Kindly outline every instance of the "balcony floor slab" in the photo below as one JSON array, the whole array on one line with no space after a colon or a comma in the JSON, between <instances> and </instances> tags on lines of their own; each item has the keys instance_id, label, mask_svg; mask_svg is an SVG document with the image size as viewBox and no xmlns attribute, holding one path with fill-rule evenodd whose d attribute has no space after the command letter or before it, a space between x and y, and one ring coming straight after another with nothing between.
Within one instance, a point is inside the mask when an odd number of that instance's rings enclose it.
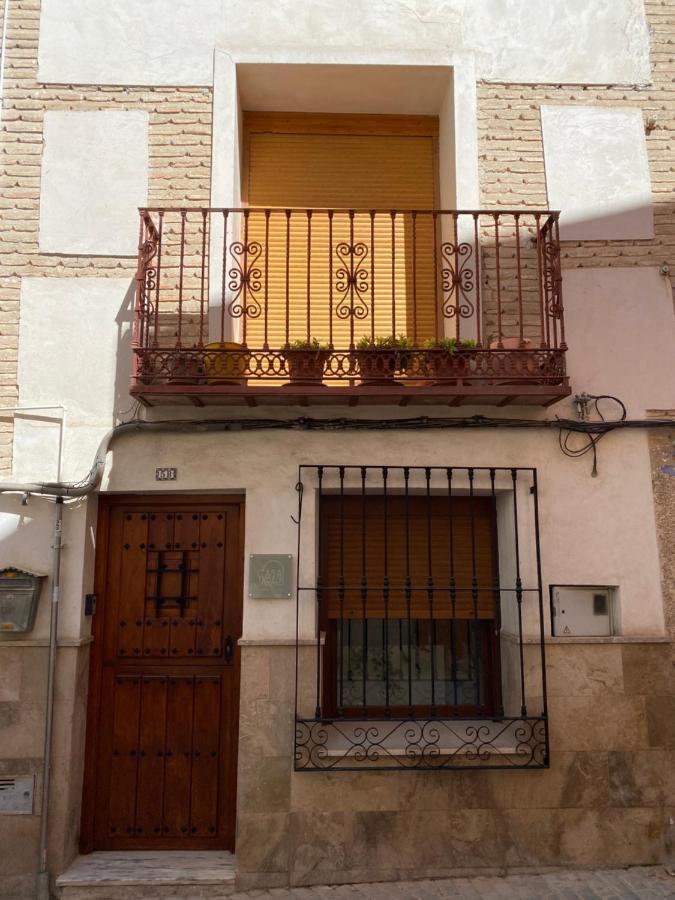
<instances>
[{"instance_id":1,"label":"balcony floor slab","mask_svg":"<svg viewBox=\"0 0 675 900\"><path fill-rule=\"evenodd\" d=\"M286 386L182 384L132 385L131 395L147 406L172 405L257 407L262 406L368 406L395 405L403 407L412 406L478 406L505 407L510 405L545 407L569 396L571 392L568 383L552 385L518 384L442 386L434 385L412 387L396 383L391 385L363 385L330 387L320 385Z\"/></svg>"}]
</instances>

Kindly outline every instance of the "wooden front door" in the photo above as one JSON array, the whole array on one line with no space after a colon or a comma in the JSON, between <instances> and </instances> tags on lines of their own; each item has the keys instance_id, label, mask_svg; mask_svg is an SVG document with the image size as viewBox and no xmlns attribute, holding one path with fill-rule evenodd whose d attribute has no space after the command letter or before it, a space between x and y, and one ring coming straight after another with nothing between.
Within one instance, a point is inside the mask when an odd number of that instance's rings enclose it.
<instances>
[{"instance_id":1,"label":"wooden front door","mask_svg":"<svg viewBox=\"0 0 675 900\"><path fill-rule=\"evenodd\" d=\"M97 550L97 603L92 654L82 837L82 850L147 849L234 849L239 679L239 638L241 634L243 502L229 498L169 497L101 498Z\"/></svg>"}]
</instances>

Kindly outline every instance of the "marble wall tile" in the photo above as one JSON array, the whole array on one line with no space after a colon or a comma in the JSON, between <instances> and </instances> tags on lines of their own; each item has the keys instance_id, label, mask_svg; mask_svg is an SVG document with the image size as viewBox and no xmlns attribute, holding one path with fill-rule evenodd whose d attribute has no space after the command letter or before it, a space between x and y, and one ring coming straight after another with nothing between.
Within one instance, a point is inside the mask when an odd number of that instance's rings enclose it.
<instances>
[{"instance_id":1,"label":"marble wall tile","mask_svg":"<svg viewBox=\"0 0 675 900\"><path fill-rule=\"evenodd\" d=\"M39 816L17 815L11 816L0 816L0 880L0 884L9 876L23 875L37 870L38 862L38 840L40 825Z\"/></svg>"},{"instance_id":2,"label":"marble wall tile","mask_svg":"<svg viewBox=\"0 0 675 900\"><path fill-rule=\"evenodd\" d=\"M660 695L675 695L675 671L672 646L668 644L654 644L640 645L624 644L621 649L624 685L626 693L631 694Z\"/></svg>"},{"instance_id":3,"label":"marble wall tile","mask_svg":"<svg viewBox=\"0 0 675 900\"><path fill-rule=\"evenodd\" d=\"M675 805L675 755L673 751L650 750L637 752L609 752L608 763L610 802L613 807L637 807L670 806Z\"/></svg>"},{"instance_id":4,"label":"marble wall tile","mask_svg":"<svg viewBox=\"0 0 675 900\"><path fill-rule=\"evenodd\" d=\"M552 752L564 750L630 750L645 749L649 747L644 698L637 696L630 697L623 695L554 697L549 705L550 721L550 737Z\"/></svg>"},{"instance_id":5,"label":"marble wall tile","mask_svg":"<svg viewBox=\"0 0 675 900\"><path fill-rule=\"evenodd\" d=\"M289 853L290 845L289 816L285 813L270 813L264 812L248 813L239 813L237 822L236 855L238 872L243 874L252 872L273 875L282 875L287 881L289 868Z\"/></svg>"},{"instance_id":6,"label":"marble wall tile","mask_svg":"<svg viewBox=\"0 0 675 900\"><path fill-rule=\"evenodd\" d=\"M547 673L547 693L549 698L560 697L598 695L604 696L610 693L623 693L623 679L621 645L578 644L570 645L551 644L546 649Z\"/></svg>"},{"instance_id":7,"label":"marble wall tile","mask_svg":"<svg viewBox=\"0 0 675 900\"><path fill-rule=\"evenodd\" d=\"M564 751L553 749L551 756L551 769L528 772L513 772L505 771L494 774L496 795L499 807L503 809L548 809L578 807L591 808L600 808L610 805L607 760L607 753L602 751L585 752L581 751Z\"/></svg>"},{"instance_id":8,"label":"marble wall tile","mask_svg":"<svg viewBox=\"0 0 675 900\"><path fill-rule=\"evenodd\" d=\"M650 746L656 748L661 747L675 750L675 697L655 696L650 696L645 698L647 714L647 722Z\"/></svg>"},{"instance_id":9,"label":"marble wall tile","mask_svg":"<svg viewBox=\"0 0 675 900\"><path fill-rule=\"evenodd\" d=\"M20 690L22 670L22 661L21 648L9 648L4 644L0 648L0 702L17 702L20 698Z\"/></svg>"}]
</instances>

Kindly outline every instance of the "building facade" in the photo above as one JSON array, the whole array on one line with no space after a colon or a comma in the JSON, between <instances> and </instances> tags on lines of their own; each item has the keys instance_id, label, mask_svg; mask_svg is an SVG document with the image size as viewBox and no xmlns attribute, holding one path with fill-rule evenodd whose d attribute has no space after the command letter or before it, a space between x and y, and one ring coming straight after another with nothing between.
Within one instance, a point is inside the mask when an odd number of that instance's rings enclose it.
<instances>
[{"instance_id":1,"label":"building facade","mask_svg":"<svg viewBox=\"0 0 675 900\"><path fill-rule=\"evenodd\" d=\"M2 232L0 236L0 466L0 896L27 897L65 873L79 851L231 851L240 888L442 876L467 871L660 863L672 860L675 839L674 522L675 413L673 0L570 2L557 8L524 2L252 2L152 3L5 0L2 64ZM37 589L36 619L22 630L18 580L33 576Z\"/></svg>"}]
</instances>

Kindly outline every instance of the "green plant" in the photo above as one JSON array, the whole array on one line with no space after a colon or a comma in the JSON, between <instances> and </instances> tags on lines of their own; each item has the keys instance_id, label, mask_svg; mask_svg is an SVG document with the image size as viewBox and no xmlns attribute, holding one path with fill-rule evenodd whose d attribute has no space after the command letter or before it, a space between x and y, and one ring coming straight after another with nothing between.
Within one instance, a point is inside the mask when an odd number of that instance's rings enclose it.
<instances>
[{"instance_id":1,"label":"green plant","mask_svg":"<svg viewBox=\"0 0 675 900\"><path fill-rule=\"evenodd\" d=\"M441 339L437 341L433 338L425 341L424 348L430 350L443 350L451 354L455 353L459 350L472 348L476 346L476 341L472 339L463 339L458 341L456 337L450 337Z\"/></svg>"},{"instance_id":2,"label":"green plant","mask_svg":"<svg viewBox=\"0 0 675 900\"><path fill-rule=\"evenodd\" d=\"M359 350L409 350L413 349L413 345L410 339L402 334L399 335L375 336L374 340L369 336L365 336L360 339L355 347Z\"/></svg>"},{"instance_id":3,"label":"green plant","mask_svg":"<svg viewBox=\"0 0 675 900\"><path fill-rule=\"evenodd\" d=\"M288 344L286 349L293 351L306 351L319 352L329 350L328 345L320 343L317 338L308 339L300 339L292 341Z\"/></svg>"}]
</instances>

